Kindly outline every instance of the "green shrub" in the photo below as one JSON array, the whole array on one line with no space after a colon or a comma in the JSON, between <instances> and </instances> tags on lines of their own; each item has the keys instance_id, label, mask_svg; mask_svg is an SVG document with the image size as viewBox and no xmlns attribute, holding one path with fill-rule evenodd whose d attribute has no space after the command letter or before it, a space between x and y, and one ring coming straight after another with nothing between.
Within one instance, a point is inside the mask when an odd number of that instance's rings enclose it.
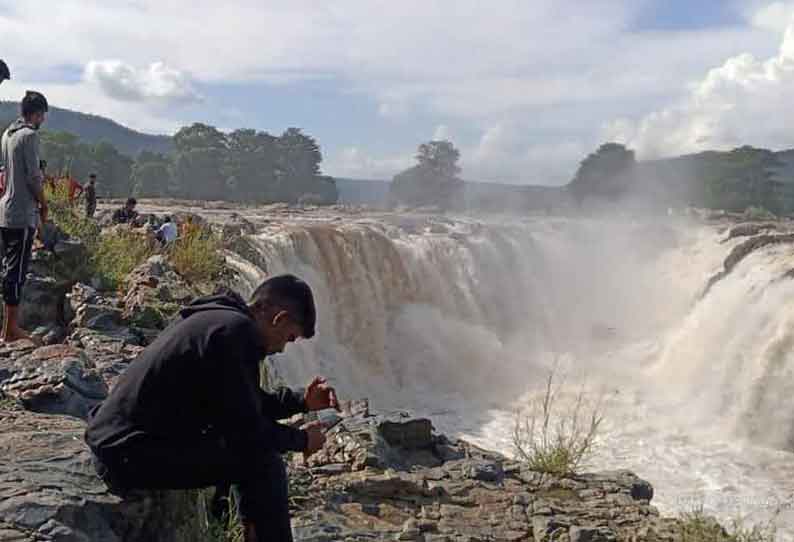
<instances>
[{"instance_id":1,"label":"green shrub","mask_svg":"<svg viewBox=\"0 0 794 542\"><path fill-rule=\"evenodd\" d=\"M776 538L776 528L773 521L764 524L746 527L743 519L733 519L731 528L727 529L722 526L712 516L706 516L702 506L692 511L682 513L679 517L679 530L681 542L774 542Z\"/></svg>"},{"instance_id":2,"label":"green shrub","mask_svg":"<svg viewBox=\"0 0 794 542\"><path fill-rule=\"evenodd\" d=\"M68 189L65 185L57 184L55 190L48 186L44 187L49 209L49 218L69 236L80 240L90 249L98 240L101 229L95 221L80 214L77 207L69 204Z\"/></svg>"},{"instance_id":3,"label":"green shrub","mask_svg":"<svg viewBox=\"0 0 794 542\"><path fill-rule=\"evenodd\" d=\"M120 287L124 282L129 273L156 252L153 242L144 236L129 230L120 229L110 233L100 235L91 252L91 265L95 276L104 282L105 287L113 289Z\"/></svg>"},{"instance_id":4,"label":"green shrub","mask_svg":"<svg viewBox=\"0 0 794 542\"><path fill-rule=\"evenodd\" d=\"M211 496L215 493L211 490L202 492L203 499L202 505L204 514L208 519L207 523L209 539L213 542L243 542L243 531L233 491L227 503L228 508L221 520L212 517L211 510Z\"/></svg>"},{"instance_id":5,"label":"green shrub","mask_svg":"<svg viewBox=\"0 0 794 542\"><path fill-rule=\"evenodd\" d=\"M575 474L591 456L596 445L596 438L603 419L600 402L592 403L581 389L571 400L560 396L560 386L555 385L555 377L558 371L558 363L550 371L542 397L533 400L527 409L516 413L513 437L513 444L518 458L534 471L555 476L563 476Z\"/></svg>"},{"instance_id":6,"label":"green shrub","mask_svg":"<svg viewBox=\"0 0 794 542\"><path fill-rule=\"evenodd\" d=\"M220 239L210 229L197 226L191 226L186 229L168 250L168 259L177 273L189 282L196 284L215 282L220 277L224 267L225 259L222 253L222 245Z\"/></svg>"},{"instance_id":7,"label":"green shrub","mask_svg":"<svg viewBox=\"0 0 794 542\"><path fill-rule=\"evenodd\" d=\"M80 214L77 208L69 203L67 188L59 183L54 191L49 186L45 189L50 209L50 217L66 234L83 242L90 254L83 274L100 279L104 288L115 289L122 285L127 275L136 267L157 252L156 243L150 238L140 233L122 228L103 234L97 222ZM167 251L167 257L177 273L189 282L196 284L212 283L222 276L225 260L222 254L222 244L219 238L208 228L190 224Z\"/></svg>"}]
</instances>

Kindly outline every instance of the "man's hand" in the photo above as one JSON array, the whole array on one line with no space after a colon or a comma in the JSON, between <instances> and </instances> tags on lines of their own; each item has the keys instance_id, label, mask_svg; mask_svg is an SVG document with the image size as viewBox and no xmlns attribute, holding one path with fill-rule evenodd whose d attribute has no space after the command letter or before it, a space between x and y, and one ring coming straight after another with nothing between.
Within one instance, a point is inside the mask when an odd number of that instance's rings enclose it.
<instances>
[{"instance_id":1,"label":"man's hand","mask_svg":"<svg viewBox=\"0 0 794 542\"><path fill-rule=\"evenodd\" d=\"M318 376L312 381L306 389L304 396L306 406L309 411L316 411L331 408L341 411L334 388L328 385L325 379Z\"/></svg>"},{"instance_id":2,"label":"man's hand","mask_svg":"<svg viewBox=\"0 0 794 542\"><path fill-rule=\"evenodd\" d=\"M326 437L324 432L325 426L324 422L315 421L317 422L312 422L303 427L307 434L307 446L303 453L305 458L307 458L321 449L325 443Z\"/></svg>"}]
</instances>

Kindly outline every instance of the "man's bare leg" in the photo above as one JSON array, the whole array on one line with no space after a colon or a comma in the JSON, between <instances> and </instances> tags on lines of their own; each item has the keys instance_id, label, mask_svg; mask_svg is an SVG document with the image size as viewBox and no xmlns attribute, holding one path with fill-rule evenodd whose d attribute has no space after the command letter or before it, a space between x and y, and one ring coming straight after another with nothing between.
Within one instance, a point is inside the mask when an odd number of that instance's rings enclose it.
<instances>
[{"instance_id":1,"label":"man's bare leg","mask_svg":"<svg viewBox=\"0 0 794 542\"><path fill-rule=\"evenodd\" d=\"M24 339L31 340L30 335L18 326L19 306L13 306L5 304L4 309L4 313L2 335L0 335L0 340L7 342L12 342Z\"/></svg>"}]
</instances>

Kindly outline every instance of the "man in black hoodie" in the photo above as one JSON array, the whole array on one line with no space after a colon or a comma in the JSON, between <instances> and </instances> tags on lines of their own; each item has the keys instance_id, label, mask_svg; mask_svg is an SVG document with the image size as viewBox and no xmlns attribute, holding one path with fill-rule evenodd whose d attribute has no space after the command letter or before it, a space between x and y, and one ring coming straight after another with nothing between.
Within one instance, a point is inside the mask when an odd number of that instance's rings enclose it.
<instances>
[{"instance_id":1,"label":"man in black hoodie","mask_svg":"<svg viewBox=\"0 0 794 542\"><path fill-rule=\"evenodd\" d=\"M94 454L97 471L113 492L121 494L133 489L185 489L237 483L240 512L248 541L292 541L289 516L286 471L279 454L290 451L312 454L321 448L325 439L320 423L299 430L276 422L299 412L339 407L334 390L321 378L316 378L302 394L283 387L270 394L259 387L259 363L266 355L282 352L287 343L314 336L316 313L312 292L306 283L290 274L267 279L254 293L248 305L236 293L198 299L183 309L178 318L130 364L104 403L92 410L85 438Z\"/></svg>"}]
</instances>

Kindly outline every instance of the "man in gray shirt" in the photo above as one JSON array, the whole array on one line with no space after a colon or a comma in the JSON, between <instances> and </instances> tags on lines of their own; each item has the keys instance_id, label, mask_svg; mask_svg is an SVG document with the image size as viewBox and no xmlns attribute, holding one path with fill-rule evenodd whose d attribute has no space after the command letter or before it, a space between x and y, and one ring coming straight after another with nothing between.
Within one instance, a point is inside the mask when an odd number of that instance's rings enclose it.
<instances>
[{"instance_id":1,"label":"man in gray shirt","mask_svg":"<svg viewBox=\"0 0 794 542\"><path fill-rule=\"evenodd\" d=\"M20 326L18 310L29 263L35 231L40 217L44 224L47 220L47 206L42 187L43 175L39 166L39 140L38 129L45 120L48 110L47 99L38 92L28 91L21 103L21 116L8 127L0 141L0 160L5 166L6 183L0 202L0 236L2 240L2 290L4 305L3 325L0 340L9 342L30 337Z\"/></svg>"}]
</instances>

